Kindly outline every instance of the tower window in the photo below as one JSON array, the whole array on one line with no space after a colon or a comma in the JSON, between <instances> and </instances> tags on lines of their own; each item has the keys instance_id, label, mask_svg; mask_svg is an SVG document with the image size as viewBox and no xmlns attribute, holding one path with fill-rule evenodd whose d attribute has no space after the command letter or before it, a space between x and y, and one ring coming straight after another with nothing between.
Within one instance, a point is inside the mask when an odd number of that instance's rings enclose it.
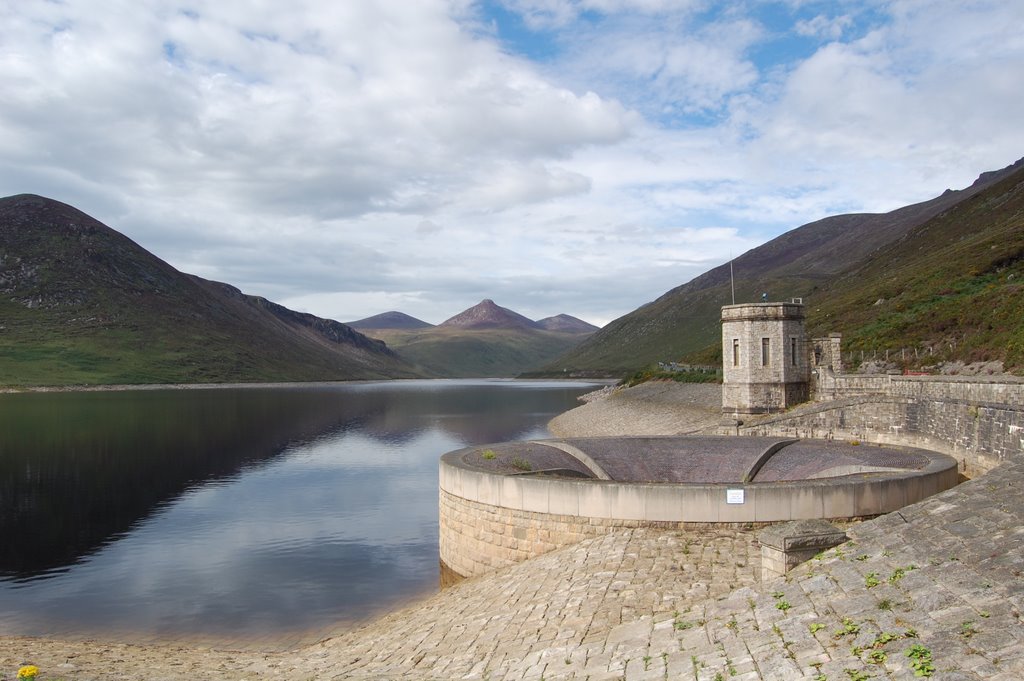
<instances>
[{"instance_id":1,"label":"tower window","mask_svg":"<svg viewBox=\"0 0 1024 681\"><path fill-rule=\"evenodd\" d=\"M732 349L733 355L733 366L739 366L740 360L740 343L739 339L733 339Z\"/></svg>"},{"instance_id":2,"label":"tower window","mask_svg":"<svg viewBox=\"0 0 1024 681\"><path fill-rule=\"evenodd\" d=\"M770 338L761 338L761 360L762 366L769 366L770 362Z\"/></svg>"},{"instance_id":3,"label":"tower window","mask_svg":"<svg viewBox=\"0 0 1024 681\"><path fill-rule=\"evenodd\" d=\"M791 359L791 363L794 367L798 365L797 346L797 341L796 337L791 337L790 340Z\"/></svg>"}]
</instances>

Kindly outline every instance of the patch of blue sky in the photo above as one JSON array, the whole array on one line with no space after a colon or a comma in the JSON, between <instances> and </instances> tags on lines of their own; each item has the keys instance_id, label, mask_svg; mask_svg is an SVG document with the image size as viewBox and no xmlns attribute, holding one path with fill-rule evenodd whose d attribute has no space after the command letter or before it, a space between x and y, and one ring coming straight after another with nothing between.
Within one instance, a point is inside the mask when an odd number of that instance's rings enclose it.
<instances>
[{"instance_id":1,"label":"patch of blue sky","mask_svg":"<svg viewBox=\"0 0 1024 681\"><path fill-rule=\"evenodd\" d=\"M888 21L888 17L878 8L868 3L836 2L815 2L797 5L773 2L754 5L751 17L765 29L765 39L751 47L748 55L762 72L778 68L786 68L810 57L825 44L836 42L849 43L860 39Z\"/></svg>"},{"instance_id":2,"label":"patch of blue sky","mask_svg":"<svg viewBox=\"0 0 1024 681\"><path fill-rule=\"evenodd\" d=\"M185 68L185 60L178 45L172 41L165 41L163 44L162 49L165 60L174 67L181 68Z\"/></svg>"},{"instance_id":3,"label":"patch of blue sky","mask_svg":"<svg viewBox=\"0 0 1024 681\"><path fill-rule=\"evenodd\" d=\"M487 27L491 29L504 50L512 54L524 57L535 62L549 62L558 56L561 51L557 31L549 29L535 29L527 25L523 17L518 13L505 8L499 0L486 0L479 5L483 22Z\"/></svg>"},{"instance_id":4,"label":"patch of blue sky","mask_svg":"<svg viewBox=\"0 0 1024 681\"><path fill-rule=\"evenodd\" d=\"M730 112L727 106L723 105L715 108L685 109L672 106L663 106L660 111L648 113L648 118L663 127L680 130L708 128L716 126L726 122L730 117Z\"/></svg>"}]
</instances>

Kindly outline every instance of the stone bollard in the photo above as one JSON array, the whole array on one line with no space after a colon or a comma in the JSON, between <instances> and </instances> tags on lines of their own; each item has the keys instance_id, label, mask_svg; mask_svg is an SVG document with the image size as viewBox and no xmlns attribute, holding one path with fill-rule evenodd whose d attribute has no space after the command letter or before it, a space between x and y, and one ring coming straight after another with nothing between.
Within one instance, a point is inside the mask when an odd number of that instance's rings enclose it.
<instances>
[{"instance_id":1,"label":"stone bollard","mask_svg":"<svg viewBox=\"0 0 1024 681\"><path fill-rule=\"evenodd\" d=\"M788 522L771 526L758 533L757 537L761 545L762 584L783 575L792 569L823 551L845 542L848 538L845 532L825 520L813 519Z\"/></svg>"}]
</instances>

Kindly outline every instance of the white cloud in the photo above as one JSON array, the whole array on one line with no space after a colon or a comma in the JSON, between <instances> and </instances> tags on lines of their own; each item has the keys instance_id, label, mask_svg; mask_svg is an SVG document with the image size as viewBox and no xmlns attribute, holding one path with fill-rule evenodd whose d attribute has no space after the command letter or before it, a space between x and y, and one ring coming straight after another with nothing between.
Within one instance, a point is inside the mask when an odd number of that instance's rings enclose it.
<instances>
[{"instance_id":1,"label":"white cloud","mask_svg":"<svg viewBox=\"0 0 1024 681\"><path fill-rule=\"evenodd\" d=\"M1003 166L1024 154L1024 132L1017 121L1024 84L1024 4L991 1L845 3L828 15L813 3L710 3L694 0L508 0L502 4L526 22L512 38L488 25L487 3L458 0L257 3L226 0L124 2L25 0L0 6L0 195L31 191L72 203L119 229L176 266L324 316L352 320L394 308L436 323L487 297L537 319L564 311L594 322L607 322L783 230L835 212L889 209L970 183L979 172ZM766 7L790 24L765 21Z\"/></svg>"},{"instance_id":2,"label":"white cloud","mask_svg":"<svg viewBox=\"0 0 1024 681\"><path fill-rule=\"evenodd\" d=\"M598 12L608 15L635 13L647 15L655 15L690 10L703 4L703 0L502 0L503 5L522 16L527 25L535 29L556 28L565 27L587 12Z\"/></svg>"},{"instance_id":3,"label":"white cloud","mask_svg":"<svg viewBox=\"0 0 1024 681\"><path fill-rule=\"evenodd\" d=\"M854 24L853 19L848 15L843 15L836 17L831 17L823 15L818 15L810 19L798 21L795 25L795 30L798 35L824 38L830 40L837 40L843 36L844 32Z\"/></svg>"}]
</instances>

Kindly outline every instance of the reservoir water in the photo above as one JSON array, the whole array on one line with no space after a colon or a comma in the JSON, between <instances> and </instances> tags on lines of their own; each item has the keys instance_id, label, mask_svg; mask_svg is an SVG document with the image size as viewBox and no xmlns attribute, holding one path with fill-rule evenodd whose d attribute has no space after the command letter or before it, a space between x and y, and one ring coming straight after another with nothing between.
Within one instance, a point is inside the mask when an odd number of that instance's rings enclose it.
<instances>
[{"instance_id":1,"label":"reservoir water","mask_svg":"<svg viewBox=\"0 0 1024 681\"><path fill-rule=\"evenodd\" d=\"M576 397L594 388L593 384L565 382L444 380L235 388L0 395L0 633L25 635L222 636L237 638L317 631L341 623L363 620L438 588L437 470L440 454L462 447L514 439L547 437L546 423L555 415L578 405Z\"/></svg>"}]
</instances>

